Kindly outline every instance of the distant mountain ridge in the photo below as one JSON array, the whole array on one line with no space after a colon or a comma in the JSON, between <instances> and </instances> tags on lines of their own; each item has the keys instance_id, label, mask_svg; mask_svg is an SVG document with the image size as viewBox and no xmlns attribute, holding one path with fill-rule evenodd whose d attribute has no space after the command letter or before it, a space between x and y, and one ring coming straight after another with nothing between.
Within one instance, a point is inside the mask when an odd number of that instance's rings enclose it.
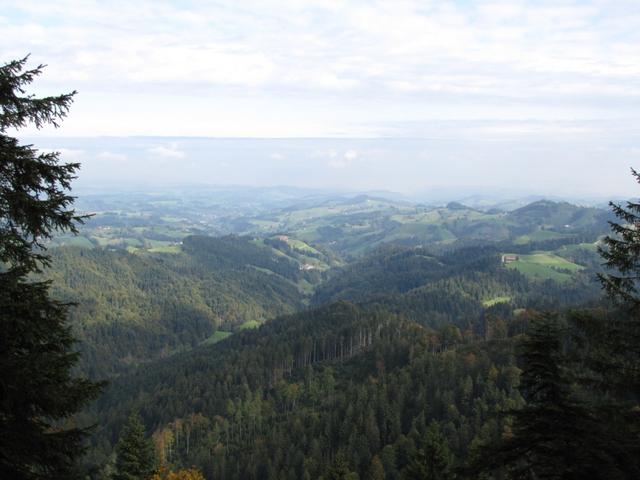
<instances>
[{"instance_id":1,"label":"distant mountain ridge","mask_svg":"<svg viewBox=\"0 0 640 480\"><path fill-rule=\"evenodd\" d=\"M562 230L562 228L573 230L581 228L589 228L599 223L606 224L607 220L613 219L609 211L591 207L581 207L565 202L555 202L547 200L540 200L510 212L508 216L516 221L543 226L550 226L556 229Z\"/></svg>"},{"instance_id":2,"label":"distant mountain ridge","mask_svg":"<svg viewBox=\"0 0 640 480\"><path fill-rule=\"evenodd\" d=\"M62 238L57 244L115 246L133 251L177 251L176 245L185 237L193 234L215 236L231 234L264 238L283 234L331 252L346 259L360 256L383 244L445 248L453 242L496 242L513 241L522 243L571 237L596 239L598 235L607 233L611 213L607 210L548 200L538 200L510 211L498 209L481 209L455 201L443 206L431 206L390 199L376 195L366 194L299 197L263 204L256 198L257 207L247 197L247 191L241 190L241 196L208 198L204 192L193 191L185 198L166 196L149 197L95 198L84 207L92 206L96 215L83 228L81 238Z\"/></svg>"}]
</instances>

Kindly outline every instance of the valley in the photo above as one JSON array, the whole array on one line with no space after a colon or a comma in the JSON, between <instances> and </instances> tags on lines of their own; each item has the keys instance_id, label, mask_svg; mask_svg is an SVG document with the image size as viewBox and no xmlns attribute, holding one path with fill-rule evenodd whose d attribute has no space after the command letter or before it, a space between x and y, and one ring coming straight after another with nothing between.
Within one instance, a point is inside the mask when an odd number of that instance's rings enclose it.
<instances>
[{"instance_id":1,"label":"valley","mask_svg":"<svg viewBox=\"0 0 640 480\"><path fill-rule=\"evenodd\" d=\"M543 200L511 211L481 211L456 203L431 207L365 196L300 201L264 213L247 204L228 217L210 212L211 224L194 220L205 214L195 206L179 217L155 203L149 216L136 216L122 208L116 216L110 205L89 220L71 245L65 237L54 238L50 246L54 266L47 274L58 299L78 303L70 312L82 355L79 370L96 379L109 379L111 385L97 403L80 416L82 422L99 424L85 463L99 466L96 478L109 473L120 429L131 412L139 412L161 461L176 468L195 465L209 478L323 478L342 467L366 479L373 463L381 463L388 478L407 478L426 434L435 436L446 451L448 468L457 468L474 455L474 447L499 435L507 425L493 420L500 410L522 405L514 347L536 311L564 309L599 303L602 293L595 275L601 270L597 244L608 229L608 211Z\"/></svg>"}]
</instances>

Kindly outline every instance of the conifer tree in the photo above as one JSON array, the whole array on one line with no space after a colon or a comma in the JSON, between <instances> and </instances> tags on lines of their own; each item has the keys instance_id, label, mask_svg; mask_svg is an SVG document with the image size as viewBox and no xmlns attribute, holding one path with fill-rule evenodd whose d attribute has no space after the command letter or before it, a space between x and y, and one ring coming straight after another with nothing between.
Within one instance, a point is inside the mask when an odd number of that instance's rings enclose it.
<instances>
[{"instance_id":1,"label":"conifer tree","mask_svg":"<svg viewBox=\"0 0 640 480\"><path fill-rule=\"evenodd\" d=\"M620 219L620 223L609 222L614 235L605 237L604 242L607 248L599 248L599 253L605 261L604 265L610 269L618 271L615 273L599 274L599 278L609 297L631 303L636 306L640 306L640 294L638 287L640 280L640 203L628 201L625 206L610 202L613 213ZM630 170L638 183L640 183L640 174L633 169Z\"/></svg>"},{"instance_id":2,"label":"conifer tree","mask_svg":"<svg viewBox=\"0 0 640 480\"><path fill-rule=\"evenodd\" d=\"M358 480L358 476L357 473L351 471L346 455L342 451L337 454L331 467L326 477L327 480Z\"/></svg>"},{"instance_id":3,"label":"conifer tree","mask_svg":"<svg viewBox=\"0 0 640 480\"><path fill-rule=\"evenodd\" d=\"M132 413L123 428L120 437L116 446L116 472L112 479L117 480L147 480L153 475L156 465L156 458L153 444L150 438L147 438L140 416L136 413Z\"/></svg>"},{"instance_id":4,"label":"conifer tree","mask_svg":"<svg viewBox=\"0 0 640 480\"><path fill-rule=\"evenodd\" d=\"M522 346L522 370L520 390L527 403L522 409L509 412L513 418L513 428L499 442L484 449L468 473L477 478L481 472L507 471L507 478L524 479L612 479L635 478L640 473L633 464L631 450L626 447L624 439L615 428L609 427L596 407L575 395L572 378L568 375L567 358L562 349L563 331L557 316L543 315L535 319Z\"/></svg>"},{"instance_id":5,"label":"conifer tree","mask_svg":"<svg viewBox=\"0 0 640 480\"><path fill-rule=\"evenodd\" d=\"M571 479L623 479L640 477L640 424L638 404L640 323L638 319L640 268L640 203L628 202L625 207L611 202L611 208L621 223L610 222L613 235L605 238L605 248L598 249L611 273L600 274L599 278L609 298L622 302L625 308L606 313L590 311L568 313L570 329L567 335L560 329L557 316L544 316L535 320L522 347L523 372L520 389L528 404L523 409L511 413L514 421L513 428L498 444L484 450L469 473L477 475L480 471L489 472L506 468L510 478ZM633 176L640 183L640 174L632 169ZM570 352L563 352L563 343L572 348Z\"/></svg>"},{"instance_id":6,"label":"conifer tree","mask_svg":"<svg viewBox=\"0 0 640 480\"><path fill-rule=\"evenodd\" d=\"M600 318L596 315L586 315L576 316L572 319L585 338L589 340L588 355L583 355L590 368L596 372L596 380L611 399L616 397L624 403L629 401L640 402L640 293L638 289L640 278L640 203L628 201L625 208L621 204L610 203L613 213L620 219L620 223L610 222L612 234L604 239L605 248L600 248L599 252L610 272L598 275L601 283L610 299L618 302L617 309L607 318ZM640 174L632 168L632 174L640 184Z\"/></svg>"},{"instance_id":7,"label":"conifer tree","mask_svg":"<svg viewBox=\"0 0 640 480\"><path fill-rule=\"evenodd\" d=\"M75 461L84 450L82 442L87 433L85 429L67 426L66 421L99 393L101 385L73 376L71 371L79 356L73 349L74 339L66 322L68 305L52 300L49 295L50 282L33 280L31 274L41 272L49 263L44 242L60 231L77 232L76 224L83 220L71 208L74 199L68 193L71 181L80 165L59 163L59 153L40 153L30 145L22 145L8 133L31 124L39 128L48 124L56 125L67 113L75 92L58 96L39 98L26 94L25 88L42 72L42 65L30 70L25 69L27 58L0 65L0 332L0 474L0 478L21 479L69 478L73 476Z\"/></svg>"},{"instance_id":8,"label":"conifer tree","mask_svg":"<svg viewBox=\"0 0 640 480\"><path fill-rule=\"evenodd\" d=\"M407 469L406 478L420 480L449 480L454 478L452 470L453 459L446 440L442 434L437 422L431 422L428 427L424 438L421 443L421 447L417 449Z\"/></svg>"}]
</instances>

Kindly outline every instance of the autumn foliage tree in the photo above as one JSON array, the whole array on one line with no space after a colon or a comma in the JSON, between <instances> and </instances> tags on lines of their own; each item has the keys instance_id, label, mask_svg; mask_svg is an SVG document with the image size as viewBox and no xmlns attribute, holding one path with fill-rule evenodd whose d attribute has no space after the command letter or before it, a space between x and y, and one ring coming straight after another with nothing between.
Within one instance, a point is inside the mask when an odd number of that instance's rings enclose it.
<instances>
[{"instance_id":1,"label":"autumn foliage tree","mask_svg":"<svg viewBox=\"0 0 640 480\"><path fill-rule=\"evenodd\" d=\"M187 469L182 469L174 472L166 468L162 468L149 479L151 480L205 480L204 477L200 471L194 467Z\"/></svg>"}]
</instances>

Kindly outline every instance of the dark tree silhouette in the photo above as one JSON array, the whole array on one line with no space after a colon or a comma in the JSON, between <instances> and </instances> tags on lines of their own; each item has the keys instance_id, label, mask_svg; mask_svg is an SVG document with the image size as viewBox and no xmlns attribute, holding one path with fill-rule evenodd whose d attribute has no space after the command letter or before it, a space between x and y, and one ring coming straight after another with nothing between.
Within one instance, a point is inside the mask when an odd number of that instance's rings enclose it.
<instances>
[{"instance_id":1,"label":"dark tree silhouette","mask_svg":"<svg viewBox=\"0 0 640 480\"><path fill-rule=\"evenodd\" d=\"M605 266L618 273L599 274L599 278L609 297L631 303L637 307L640 303L640 298L638 290L638 282L640 278L640 203L628 201L625 206L610 202L613 213L620 219L620 223L614 222L609 222L614 235L605 237L604 242L607 248L600 248L599 252L605 261ZM635 170L631 169L632 174L640 184L640 175Z\"/></svg>"},{"instance_id":2,"label":"dark tree silhouette","mask_svg":"<svg viewBox=\"0 0 640 480\"><path fill-rule=\"evenodd\" d=\"M0 66L0 328L2 332L0 339L0 477L13 479L68 478L73 476L75 459L84 451L82 442L87 433L86 429L68 425L68 419L100 392L101 385L73 376L71 371L79 356L73 349L74 339L66 321L68 306L49 297L49 282L34 281L31 274L40 272L49 262L44 243L58 231L76 232L76 224L83 220L70 208L74 199L68 194L70 184L80 165L59 163L59 153L40 153L30 145L22 145L7 133L9 129L18 129L32 123L39 128L48 124L56 125L66 115L75 92L53 97L39 98L26 94L25 89L42 71L43 65L25 71L26 58Z\"/></svg>"}]
</instances>

